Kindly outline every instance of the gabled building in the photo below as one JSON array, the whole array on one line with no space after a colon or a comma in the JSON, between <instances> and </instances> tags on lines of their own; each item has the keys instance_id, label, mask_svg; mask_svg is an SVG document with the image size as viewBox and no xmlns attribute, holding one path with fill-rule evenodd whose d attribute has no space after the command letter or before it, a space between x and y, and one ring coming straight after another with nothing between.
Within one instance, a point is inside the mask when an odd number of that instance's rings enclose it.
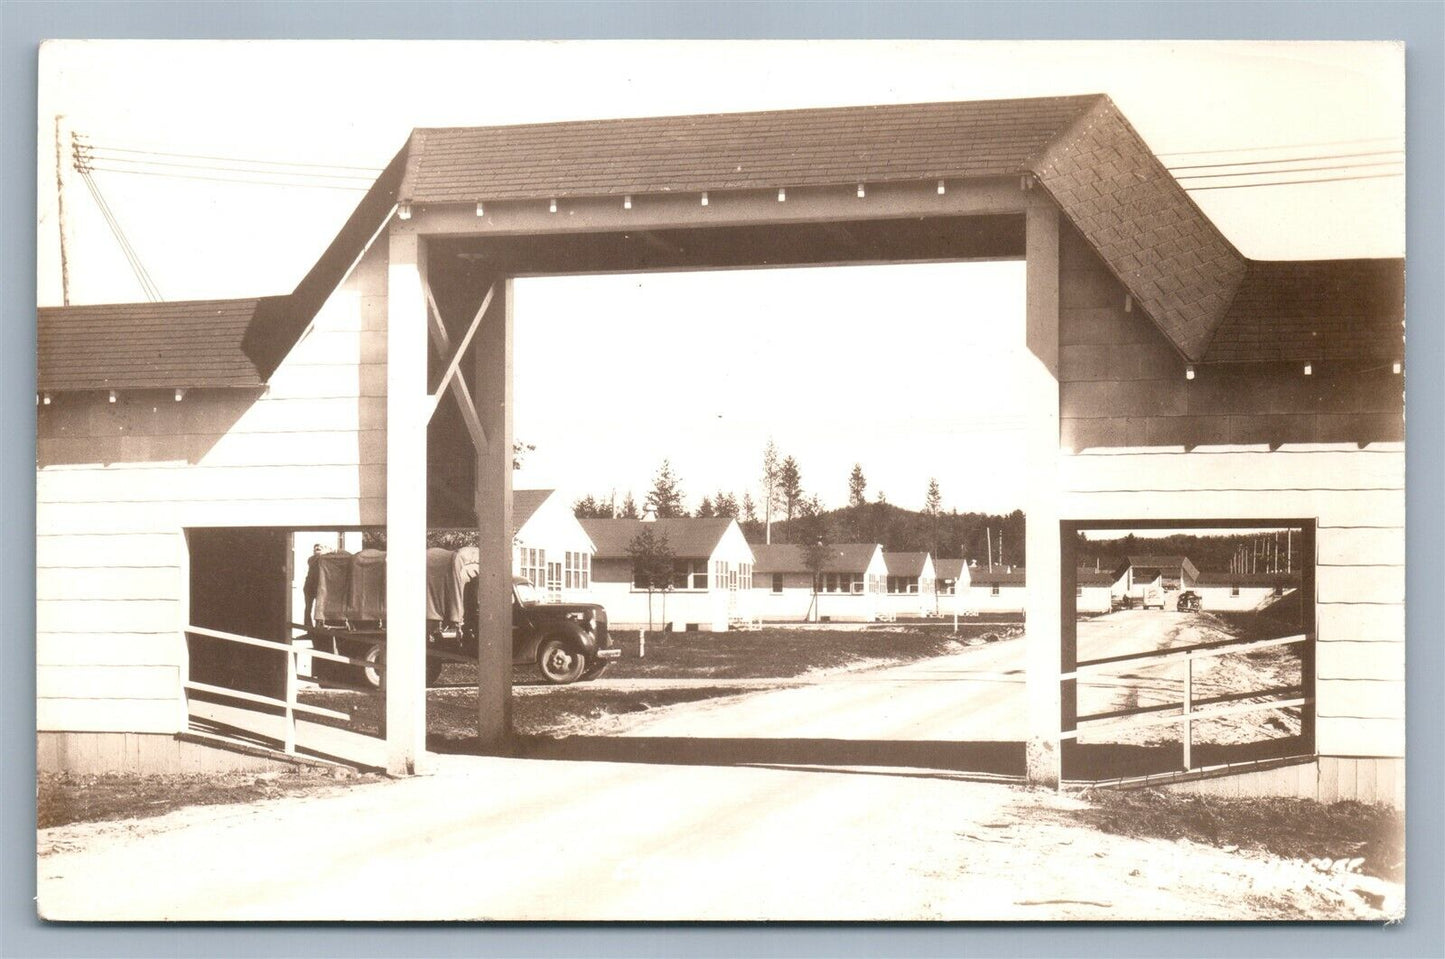
<instances>
[{"instance_id":1,"label":"gabled building","mask_svg":"<svg viewBox=\"0 0 1445 959\"><path fill-rule=\"evenodd\" d=\"M1075 575L1075 612L1081 614L1097 614L1108 613L1112 608L1113 588L1118 579L1111 573L1088 568L1079 568Z\"/></svg>"},{"instance_id":2,"label":"gabled building","mask_svg":"<svg viewBox=\"0 0 1445 959\"><path fill-rule=\"evenodd\" d=\"M940 615L950 615L968 612L967 602L971 578L970 568L964 559L941 559L935 559L935 591Z\"/></svg>"},{"instance_id":3,"label":"gabled building","mask_svg":"<svg viewBox=\"0 0 1445 959\"><path fill-rule=\"evenodd\" d=\"M1024 567L996 565L992 568L974 565L969 570L971 581L967 592L969 609L983 616L993 613L1015 614L1025 612L1026 580Z\"/></svg>"},{"instance_id":4,"label":"gabled building","mask_svg":"<svg viewBox=\"0 0 1445 959\"><path fill-rule=\"evenodd\" d=\"M596 548L592 566L592 600L606 607L610 623L621 627L669 626L676 631L691 629L725 631L731 622L751 619L750 599L754 572L754 555L735 519L679 517L658 519L579 519L579 523ZM650 531L656 541L665 543L672 556L672 578L665 588L649 589L634 576L633 556L627 550L644 531Z\"/></svg>"},{"instance_id":5,"label":"gabled building","mask_svg":"<svg viewBox=\"0 0 1445 959\"><path fill-rule=\"evenodd\" d=\"M935 571L931 555L926 552L892 552L884 551L883 556L887 570L884 609L894 616L919 616L938 615L938 602L935 593Z\"/></svg>"},{"instance_id":6,"label":"gabled building","mask_svg":"<svg viewBox=\"0 0 1445 959\"><path fill-rule=\"evenodd\" d=\"M881 546L869 543L827 544L822 566L815 582L804 547L794 544L753 545L756 558L753 581L754 609L763 620L780 622L801 621L869 622L878 619L886 585L887 571Z\"/></svg>"},{"instance_id":7,"label":"gabled building","mask_svg":"<svg viewBox=\"0 0 1445 959\"><path fill-rule=\"evenodd\" d=\"M591 594L592 563L595 546L567 503L553 490L515 490L513 494L513 523L515 530L513 549L513 567L516 575L528 580L553 601L585 601Z\"/></svg>"},{"instance_id":8,"label":"gabled building","mask_svg":"<svg viewBox=\"0 0 1445 959\"><path fill-rule=\"evenodd\" d=\"M1301 578L1299 571L1266 573L1200 571L1191 588L1200 595L1202 607L1206 611L1256 611L1265 609L1296 593L1300 586Z\"/></svg>"}]
</instances>

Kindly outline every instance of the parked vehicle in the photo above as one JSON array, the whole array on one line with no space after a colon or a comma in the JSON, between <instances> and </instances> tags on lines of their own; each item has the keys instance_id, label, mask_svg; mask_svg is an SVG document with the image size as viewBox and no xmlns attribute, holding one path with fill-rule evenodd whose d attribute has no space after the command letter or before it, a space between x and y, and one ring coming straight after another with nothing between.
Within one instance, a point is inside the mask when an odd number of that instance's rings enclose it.
<instances>
[{"instance_id":1,"label":"parked vehicle","mask_svg":"<svg viewBox=\"0 0 1445 959\"><path fill-rule=\"evenodd\" d=\"M1176 603L1176 610L1182 612L1199 612L1202 608L1202 604L1201 597L1195 591L1183 591L1179 596Z\"/></svg>"},{"instance_id":2,"label":"parked vehicle","mask_svg":"<svg viewBox=\"0 0 1445 959\"><path fill-rule=\"evenodd\" d=\"M321 647L381 665L385 656L385 552L378 550L364 550L354 555L342 552L314 556L305 586L307 605L306 638ZM561 684L598 678L622 653L608 632L606 610L598 604L544 604L536 588L525 579L514 578L512 592L512 655L514 665L536 665L548 683ZM435 548L427 550L426 682L435 683L446 661L476 662L479 649L477 589L478 551L474 546L454 551ZM381 685L383 669L363 666L362 677L374 689Z\"/></svg>"}]
</instances>

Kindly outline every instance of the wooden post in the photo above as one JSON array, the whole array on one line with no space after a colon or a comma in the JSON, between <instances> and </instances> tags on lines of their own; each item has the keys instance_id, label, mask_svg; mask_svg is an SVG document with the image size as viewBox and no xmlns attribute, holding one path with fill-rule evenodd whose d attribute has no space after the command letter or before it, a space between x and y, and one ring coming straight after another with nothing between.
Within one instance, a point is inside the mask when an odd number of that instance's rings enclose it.
<instances>
[{"instance_id":1,"label":"wooden post","mask_svg":"<svg viewBox=\"0 0 1445 959\"><path fill-rule=\"evenodd\" d=\"M383 688L387 768L392 775L415 774L426 747L425 659L425 583L428 385L427 380L427 310L422 275L425 266L423 242L415 234L390 233L387 302L387 335L386 526L387 548L386 587L387 626Z\"/></svg>"},{"instance_id":2,"label":"wooden post","mask_svg":"<svg viewBox=\"0 0 1445 959\"><path fill-rule=\"evenodd\" d=\"M297 687L297 662L295 650L284 653L286 660L285 685L285 706L284 752L289 755L294 755L296 751L296 715Z\"/></svg>"},{"instance_id":3,"label":"wooden post","mask_svg":"<svg viewBox=\"0 0 1445 959\"><path fill-rule=\"evenodd\" d=\"M1183 767L1186 772L1192 768L1192 678L1194 657L1190 655L1185 657L1185 667L1182 702L1183 706L1182 741Z\"/></svg>"},{"instance_id":4,"label":"wooden post","mask_svg":"<svg viewBox=\"0 0 1445 959\"><path fill-rule=\"evenodd\" d=\"M1024 383L1026 418L1026 486L1025 490L1027 587L1025 602L1026 624L1026 688L1028 713L1025 774L1031 784L1057 788L1061 778L1062 685L1064 642L1062 631L1059 463L1059 214L1052 201L1037 191L1030 193L1026 214L1026 345Z\"/></svg>"},{"instance_id":5,"label":"wooden post","mask_svg":"<svg viewBox=\"0 0 1445 959\"><path fill-rule=\"evenodd\" d=\"M482 750L502 753L508 746L511 736L512 614L512 468L513 455L512 392L513 294L511 279L498 277L493 300L476 334L475 359L477 412L486 438L485 446L477 452L475 499L479 532L480 562L478 577L479 629L478 673L479 741Z\"/></svg>"}]
</instances>

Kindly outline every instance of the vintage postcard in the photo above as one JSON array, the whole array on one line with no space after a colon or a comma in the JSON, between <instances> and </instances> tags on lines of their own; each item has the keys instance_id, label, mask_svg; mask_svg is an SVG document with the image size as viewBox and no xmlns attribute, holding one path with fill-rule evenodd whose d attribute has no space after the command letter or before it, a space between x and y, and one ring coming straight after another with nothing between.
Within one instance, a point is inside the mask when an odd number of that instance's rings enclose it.
<instances>
[{"instance_id":1,"label":"vintage postcard","mask_svg":"<svg viewBox=\"0 0 1445 959\"><path fill-rule=\"evenodd\" d=\"M36 611L39 915L58 921L413 920L1390 920L1405 913L1404 54L1401 44L1177 42L426 42L52 41L40 54Z\"/></svg>"}]
</instances>

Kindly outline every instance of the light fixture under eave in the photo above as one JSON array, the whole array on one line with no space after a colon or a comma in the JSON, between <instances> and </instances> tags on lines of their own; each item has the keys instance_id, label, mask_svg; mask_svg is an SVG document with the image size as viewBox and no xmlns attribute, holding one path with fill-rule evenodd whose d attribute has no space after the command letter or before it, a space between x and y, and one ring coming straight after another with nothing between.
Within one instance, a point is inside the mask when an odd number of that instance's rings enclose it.
<instances>
[{"instance_id":1,"label":"light fixture under eave","mask_svg":"<svg viewBox=\"0 0 1445 959\"><path fill-rule=\"evenodd\" d=\"M1402 363L1396 360L1392 365L1392 373L1395 375L1400 375L1402 372ZM47 400L48 403L48 397Z\"/></svg>"},{"instance_id":2,"label":"light fixture under eave","mask_svg":"<svg viewBox=\"0 0 1445 959\"><path fill-rule=\"evenodd\" d=\"M700 206L709 206L709 195L707 191L702 191L700 198Z\"/></svg>"},{"instance_id":3,"label":"light fixture under eave","mask_svg":"<svg viewBox=\"0 0 1445 959\"><path fill-rule=\"evenodd\" d=\"M1185 373L1187 380L1193 380L1195 377L1195 367L1192 365L1187 365Z\"/></svg>"},{"instance_id":4,"label":"light fixture under eave","mask_svg":"<svg viewBox=\"0 0 1445 959\"><path fill-rule=\"evenodd\" d=\"M554 197L549 200L549 212L555 214L557 211L557 201Z\"/></svg>"},{"instance_id":5,"label":"light fixture under eave","mask_svg":"<svg viewBox=\"0 0 1445 959\"><path fill-rule=\"evenodd\" d=\"M177 388L174 392L174 402L181 402L186 392L185 388Z\"/></svg>"},{"instance_id":6,"label":"light fixture under eave","mask_svg":"<svg viewBox=\"0 0 1445 959\"><path fill-rule=\"evenodd\" d=\"M937 181L936 191L938 195L944 195L946 191L945 181L941 179Z\"/></svg>"},{"instance_id":7,"label":"light fixture under eave","mask_svg":"<svg viewBox=\"0 0 1445 959\"><path fill-rule=\"evenodd\" d=\"M1310 376L1313 372L1313 368L1312 363L1306 363L1303 368L1303 374L1306 376Z\"/></svg>"},{"instance_id":8,"label":"light fixture under eave","mask_svg":"<svg viewBox=\"0 0 1445 959\"><path fill-rule=\"evenodd\" d=\"M411 218L412 212L410 204L404 202L397 205L397 214L400 220L408 220Z\"/></svg>"},{"instance_id":9,"label":"light fixture under eave","mask_svg":"<svg viewBox=\"0 0 1445 959\"><path fill-rule=\"evenodd\" d=\"M865 185L861 183L857 184L856 196L861 199L866 197Z\"/></svg>"},{"instance_id":10,"label":"light fixture under eave","mask_svg":"<svg viewBox=\"0 0 1445 959\"><path fill-rule=\"evenodd\" d=\"M484 205L482 201L477 201L475 211L477 217L484 217Z\"/></svg>"},{"instance_id":11,"label":"light fixture under eave","mask_svg":"<svg viewBox=\"0 0 1445 959\"><path fill-rule=\"evenodd\" d=\"M779 188L777 194L777 198L778 202L785 202L787 197L785 188Z\"/></svg>"},{"instance_id":12,"label":"light fixture under eave","mask_svg":"<svg viewBox=\"0 0 1445 959\"><path fill-rule=\"evenodd\" d=\"M632 196L630 194L624 196L623 207L626 210L631 210L633 206Z\"/></svg>"},{"instance_id":13,"label":"light fixture under eave","mask_svg":"<svg viewBox=\"0 0 1445 959\"><path fill-rule=\"evenodd\" d=\"M52 395L48 392L42 393L42 403L47 406L52 404Z\"/></svg>"},{"instance_id":14,"label":"light fixture under eave","mask_svg":"<svg viewBox=\"0 0 1445 959\"><path fill-rule=\"evenodd\" d=\"M108 402L112 404L117 403L117 394L115 390L110 390L108 394Z\"/></svg>"}]
</instances>

